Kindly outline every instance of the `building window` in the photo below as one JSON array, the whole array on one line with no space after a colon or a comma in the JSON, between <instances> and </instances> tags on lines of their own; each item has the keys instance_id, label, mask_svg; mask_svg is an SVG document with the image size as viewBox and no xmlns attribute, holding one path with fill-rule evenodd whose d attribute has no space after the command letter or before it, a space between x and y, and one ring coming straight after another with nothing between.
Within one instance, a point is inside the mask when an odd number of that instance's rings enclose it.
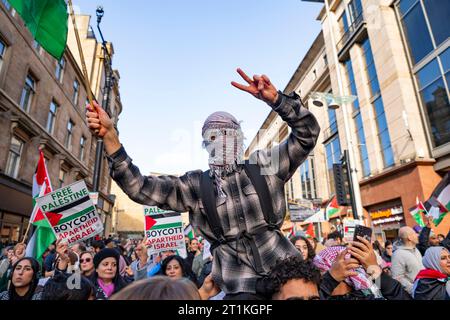
<instances>
[{"instance_id":1,"label":"building window","mask_svg":"<svg viewBox=\"0 0 450 320\"><path fill-rule=\"evenodd\" d=\"M2 0L2 2L7 10L9 11L11 8L11 6L9 2L7 1L9 0Z\"/></svg>"},{"instance_id":2,"label":"building window","mask_svg":"<svg viewBox=\"0 0 450 320\"><path fill-rule=\"evenodd\" d=\"M409 7L405 4L412 1L401 1L400 6L402 14L402 21L405 28L414 64L418 63L420 61L429 53L434 49L432 44L431 37L426 24L424 13L421 6L420 1L418 1L413 5Z\"/></svg>"},{"instance_id":3,"label":"building window","mask_svg":"<svg viewBox=\"0 0 450 320\"><path fill-rule=\"evenodd\" d=\"M337 125L336 112L336 111L337 110L328 108L328 113L330 129L330 134L332 135L336 133L338 129Z\"/></svg>"},{"instance_id":4,"label":"building window","mask_svg":"<svg viewBox=\"0 0 450 320\"><path fill-rule=\"evenodd\" d=\"M53 100L50 104L48 117L47 122L46 129L48 133L53 134L54 127L55 123L58 106Z\"/></svg>"},{"instance_id":5,"label":"building window","mask_svg":"<svg viewBox=\"0 0 450 320\"><path fill-rule=\"evenodd\" d=\"M365 58L366 66L366 71L372 96L375 100L373 102L378 129L378 136L385 169L386 168L394 165L394 158L391 144L390 135L388 129L386 117L379 84L371 47L368 37L362 44L363 53Z\"/></svg>"},{"instance_id":6,"label":"building window","mask_svg":"<svg viewBox=\"0 0 450 320\"><path fill-rule=\"evenodd\" d=\"M41 50L42 48L40 44L35 40L33 40L33 48L40 54L41 54Z\"/></svg>"},{"instance_id":7,"label":"building window","mask_svg":"<svg viewBox=\"0 0 450 320\"><path fill-rule=\"evenodd\" d=\"M349 28L348 24L347 15L346 11L345 10L341 16L340 16L338 20L338 24L340 29L340 31L342 35L347 33Z\"/></svg>"},{"instance_id":8,"label":"building window","mask_svg":"<svg viewBox=\"0 0 450 320\"><path fill-rule=\"evenodd\" d=\"M348 90L350 94L357 97L353 104L353 111L358 111L360 107L359 102L356 86L355 81L354 74L352 66L352 62L350 59L344 62L345 65L347 73L347 77L349 85L348 86Z\"/></svg>"},{"instance_id":9,"label":"building window","mask_svg":"<svg viewBox=\"0 0 450 320\"><path fill-rule=\"evenodd\" d=\"M385 114L384 109L384 105L381 96L374 101L374 105L377 125L378 127L378 136L381 148L381 152L383 157L384 165L385 168L389 167L394 165L394 160L387 123Z\"/></svg>"},{"instance_id":10,"label":"building window","mask_svg":"<svg viewBox=\"0 0 450 320\"><path fill-rule=\"evenodd\" d=\"M16 179L18 176L20 164L21 156L23 149L23 142L15 137L13 136L11 140L11 144L10 147L9 152L6 169L5 173L9 176Z\"/></svg>"},{"instance_id":11,"label":"building window","mask_svg":"<svg viewBox=\"0 0 450 320\"><path fill-rule=\"evenodd\" d=\"M425 11L429 21L436 46L438 46L442 43L449 38L450 34L450 18L449 20L450 12L450 1L434 0L422 0Z\"/></svg>"},{"instance_id":12,"label":"building window","mask_svg":"<svg viewBox=\"0 0 450 320\"><path fill-rule=\"evenodd\" d=\"M341 163L341 150L339 136L337 136L325 146L326 151L328 175L329 189L331 193L335 193L334 177L333 170L333 165Z\"/></svg>"},{"instance_id":13,"label":"building window","mask_svg":"<svg viewBox=\"0 0 450 320\"><path fill-rule=\"evenodd\" d=\"M2 69L3 64L4 60L4 56L6 51L6 45L0 38L0 72Z\"/></svg>"},{"instance_id":14,"label":"building window","mask_svg":"<svg viewBox=\"0 0 450 320\"><path fill-rule=\"evenodd\" d=\"M302 195L303 199L313 199L317 198L316 189L315 177L314 168L314 162L313 158L309 158L302 164L300 168L300 172L302 188Z\"/></svg>"},{"instance_id":15,"label":"building window","mask_svg":"<svg viewBox=\"0 0 450 320\"><path fill-rule=\"evenodd\" d=\"M73 94L72 101L75 107L76 105L77 107L79 96L79 87L80 85L78 81L76 79L73 84Z\"/></svg>"},{"instance_id":16,"label":"building window","mask_svg":"<svg viewBox=\"0 0 450 320\"><path fill-rule=\"evenodd\" d=\"M82 162L84 160L85 152L86 142L86 138L83 136L81 136L80 141L80 149L79 158Z\"/></svg>"},{"instance_id":17,"label":"building window","mask_svg":"<svg viewBox=\"0 0 450 320\"><path fill-rule=\"evenodd\" d=\"M33 98L35 91L35 80L29 74L26 78L24 88L23 88L21 97L20 102L20 106L24 111L28 112L30 108Z\"/></svg>"},{"instance_id":18,"label":"building window","mask_svg":"<svg viewBox=\"0 0 450 320\"><path fill-rule=\"evenodd\" d=\"M65 143L65 147L70 150L71 150L72 146L72 139L74 124L71 120L69 120L67 126L67 131Z\"/></svg>"},{"instance_id":19,"label":"building window","mask_svg":"<svg viewBox=\"0 0 450 320\"><path fill-rule=\"evenodd\" d=\"M401 0L398 4L399 13L405 32L408 42L413 64L417 64L419 62L446 40L450 35L450 19L448 18L450 14L450 2L438 0L420 0L416 1L406 0ZM429 23L430 29L427 24L427 20Z\"/></svg>"},{"instance_id":20,"label":"building window","mask_svg":"<svg viewBox=\"0 0 450 320\"><path fill-rule=\"evenodd\" d=\"M62 169L60 169L59 176L58 185L59 183L59 188L60 188L64 187L66 175L66 172Z\"/></svg>"},{"instance_id":21,"label":"building window","mask_svg":"<svg viewBox=\"0 0 450 320\"><path fill-rule=\"evenodd\" d=\"M450 1L420 0L414 1L400 0L397 6L409 49L410 56L413 63L423 107L428 121L433 147L439 147L450 142L450 116L449 93L450 75L449 71L450 59L450 49L442 46L450 38ZM423 66L418 67L419 61Z\"/></svg>"},{"instance_id":22,"label":"building window","mask_svg":"<svg viewBox=\"0 0 450 320\"><path fill-rule=\"evenodd\" d=\"M363 10L362 9L361 0L352 0L348 5L348 6L350 21L352 24L358 21L361 19Z\"/></svg>"},{"instance_id":23,"label":"building window","mask_svg":"<svg viewBox=\"0 0 450 320\"><path fill-rule=\"evenodd\" d=\"M64 74L65 63L65 59L64 58L60 58L62 59L57 62L57 64L55 74L56 77L59 82L62 82Z\"/></svg>"},{"instance_id":24,"label":"building window","mask_svg":"<svg viewBox=\"0 0 450 320\"><path fill-rule=\"evenodd\" d=\"M348 90L352 95L357 97L353 104L353 109L356 114L354 118L357 130L358 142L358 146L363 174L364 178L365 177L369 176L371 172L370 167L369 159L368 155L364 129L357 92L352 65L352 62L349 58L345 63L349 85L348 86Z\"/></svg>"},{"instance_id":25,"label":"building window","mask_svg":"<svg viewBox=\"0 0 450 320\"><path fill-rule=\"evenodd\" d=\"M369 85L371 92L372 97L376 96L376 95L380 94L380 88L379 84L376 70L372 51L369 39L367 38L368 39L364 40L362 44L363 54L365 58L366 64L366 70L369 81Z\"/></svg>"},{"instance_id":26,"label":"building window","mask_svg":"<svg viewBox=\"0 0 450 320\"><path fill-rule=\"evenodd\" d=\"M420 95L427 114L431 130L432 139L435 147L443 145L450 142L450 111L449 96L448 96L444 80L444 76L441 72L437 59L434 59L420 70L417 74ZM450 49L447 49L440 57L444 70L448 86L450 74Z\"/></svg>"}]
</instances>

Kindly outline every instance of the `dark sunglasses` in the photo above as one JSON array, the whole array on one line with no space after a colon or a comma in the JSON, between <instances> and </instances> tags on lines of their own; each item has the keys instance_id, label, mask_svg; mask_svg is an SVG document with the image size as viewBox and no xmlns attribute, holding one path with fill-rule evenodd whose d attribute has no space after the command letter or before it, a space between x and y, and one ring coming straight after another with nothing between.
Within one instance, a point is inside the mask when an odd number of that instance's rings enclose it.
<instances>
[{"instance_id":1,"label":"dark sunglasses","mask_svg":"<svg viewBox=\"0 0 450 320\"><path fill-rule=\"evenodd\" d=\"M91 262L92 259L91 258L87 258L85 259L80 259L80 263L89 262Z\"/></svg>"}]
</instances>

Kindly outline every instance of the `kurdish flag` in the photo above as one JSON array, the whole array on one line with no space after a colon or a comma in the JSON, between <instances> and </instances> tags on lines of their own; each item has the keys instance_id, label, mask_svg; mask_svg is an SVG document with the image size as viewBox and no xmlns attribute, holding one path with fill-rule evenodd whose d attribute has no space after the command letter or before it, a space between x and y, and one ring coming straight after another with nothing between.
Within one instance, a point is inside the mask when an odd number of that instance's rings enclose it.
<instances>
[{"instance_id":1,"label":"kurdish flag","mask_svg":"<svg viewBox=\"0 0 450 320\"><path fill-rule=\"evenodd\" d=\"M342 209L340 207L338 204L336 195L334 196L330 202L326 209L326 219L329 220L334 217L340 214Z\"/></svg>"},{"instance_id":2,"label":"kurdish flag","mask_svg":"<svg viewBox=\"0 0 450 320\"><path fill-rule=\"evenodd\" d=\"M430 199L425 203L425 207L429 215L433 217L433 223L437 226L442 222L445 217L450 211L450 172L447 173L439 184L434 191Z\"/></svg>"},{"instance_id":3,"label":"kurdish flag","mask_svg":"<svg viewBox=\"0 0 450 320\"><path fill-rule=\"evenodd\" d=\"M40 261L44 252L56 239L52 229L44 215L36 203L36 199L47 194L52 192L51 182L47 170L43 153L40 150L40 156L35 175L33 177L33 186L32 190L33 200L33 211L29 222L33 224L35 230L27 245L26 256L33 257Z\"/></svg>"},{"instance_id":4,"label":"kurdish flag","mask_svg":"<svg viewBox=\"0 0 450 320\"><path fill-rule=\"evenodd\" d=\"M418 196L416 199L416 207L412 208L409 210L414 219L419 226L423 228L424 226L425 228L425 222L424 224L422 213L428 214L427 213L427 211L424 205L421 201L420 202Z\"/></svg>"},{"instance_id":5,"label":"kurdish flag","mask_svg":"<svg viewBox=\"0 0 450 320\"><path fill-rule=\"evenodd\" d=\"M18 13L22 18L33 37L47 52L58 60L60 60L64 52L67 43L68 23L68 14L67 5L65 0L8 0L11 5Z\"/></svg>"}]
</instances>

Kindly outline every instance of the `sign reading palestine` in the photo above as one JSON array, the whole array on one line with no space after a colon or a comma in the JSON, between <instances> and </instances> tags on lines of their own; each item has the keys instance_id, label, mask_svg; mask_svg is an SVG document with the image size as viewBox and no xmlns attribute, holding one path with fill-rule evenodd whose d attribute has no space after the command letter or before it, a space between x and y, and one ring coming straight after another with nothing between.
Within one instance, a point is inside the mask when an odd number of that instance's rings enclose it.
<instances>
[{"instance_id":1,"label":"sign reading palestine","mask_svg":"<svg viewBox=\"0 0 450 320\"><path fill-rule=\"evenodd\" d=\"M150 254L155 254L170 250L177 251L179 255L185 258L187 255L184 239L184 233L181 214L176 212L162 210L156 207L144 206L145 226L145 232L147 239L147 245L150 250Z\"/></svg>"},{"instance_id":2,"label":"sign reading palestine","mask_svg":"<svg viewBox=\"0 0 450 320\"><path fill-rule=\"evenodd\" d=\"M84 181L79 181L71 185L60 189L36 199L37 204L50 224L58 240L65 239L70 244L86 240L95 236L103 231L103 224L96 211L96 209L90 197L89 192Z\"/></svg>"}]
</instances>

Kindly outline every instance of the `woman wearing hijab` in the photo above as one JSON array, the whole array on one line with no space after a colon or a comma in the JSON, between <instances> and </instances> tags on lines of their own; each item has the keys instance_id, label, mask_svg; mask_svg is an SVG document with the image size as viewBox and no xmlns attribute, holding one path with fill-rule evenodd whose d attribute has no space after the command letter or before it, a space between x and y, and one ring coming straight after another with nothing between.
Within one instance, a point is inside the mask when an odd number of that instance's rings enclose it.
<instances>
[{"instance_id":1,"label":"woman wearing hijab","mask_svg":"<svg viewBox=\"0 0 450 320\"><path fill-rule=\"evenodd\" d=\"M119 266L119 253L114 249L106 248L98 252L94 257L94 262L95 272L94 277L95 295L97 300L106 300L126 286L127 284L124 280L120 275L118 270Z\"/></svg>"},{"instance_id":2,"label":"woman wearing hijab","mask_svg":"<svg viewBox=\"0 0 450 320\"><path fill-rule=\"evenodd\" d=\"M27 257L19 260L15 263L12 269L12 273L11 284L9 290L4 292L0 294L0 300L41 300L41 293L36 293L36 289L38 285L39 279L39 271L40 269L38 261L32 258Z\"/></svg>"},{"instance_id":3,"label":"woman wearing hijab","mask_svg":"<svg viewBox=\"0 0 450 320\"><path fill-rule=\"evenodd\" d=\"M426 252L423 258L423 264L426 269L420 271L416 278L413 289L413 298L416 300L450 300L450 283L449 279L450 273L450 253L445 247L430 247Z\"/></svg>"}]
</instances>

